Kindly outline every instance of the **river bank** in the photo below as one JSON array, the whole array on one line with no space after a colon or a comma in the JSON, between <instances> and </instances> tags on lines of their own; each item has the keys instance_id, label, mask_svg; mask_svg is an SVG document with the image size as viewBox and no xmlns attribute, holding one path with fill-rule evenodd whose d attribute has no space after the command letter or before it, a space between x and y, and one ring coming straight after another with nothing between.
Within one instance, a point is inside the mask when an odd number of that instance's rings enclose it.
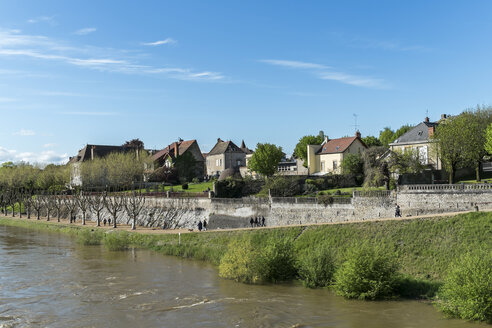
<instances>
[{"instance_id":1,"label":"river bank","mask_svg":"<svg viewBox=\"0 0 492 328\"><path fill-rule=\"evenodd\" d=\"M147 248L165 254L207 261L218 267L233 242L247 238L253 242L253 252L259 256L271 247L272 243L278 244L289 243L292 259L297 264L311 250L321 247L330 249L336 266L345 261L351 249L361 244L376 245L396 258L399 265L399 272L406 278L408 283L398 291L399 296L411 298L430 298L434 296L437 289L447 275L449 266L460 259L462 255L479 248L492 253L492 212L475 212L446 217L425 218L393 221L307 226L286 227L282 228L226 231L214 231L197 233L175 234L156 234L140 232L131 232L107 233L113 229L95 229L91 226L85 228L68 224L13 218L0 218L0 224L67 233L79 239L82 243L93 244L104 243L109 249L123 249L129 247Z\"/></svg>"}]
</instances>

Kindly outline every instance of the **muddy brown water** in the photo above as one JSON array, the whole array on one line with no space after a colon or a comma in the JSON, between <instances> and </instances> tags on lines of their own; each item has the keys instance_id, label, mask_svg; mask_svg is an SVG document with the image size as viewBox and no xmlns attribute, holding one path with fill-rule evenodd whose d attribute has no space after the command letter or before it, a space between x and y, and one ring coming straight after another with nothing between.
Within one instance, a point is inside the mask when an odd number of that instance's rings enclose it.
<instances>
[{"instance_id":1,"label":"muddy brown water","mask_svg":"<svg viewBox=\"0 0 492 328\"><path fill-rule=\"evenodd\" d=\"M215 267L201 262L171 257L144 250L133 250L122 252L110 252L99 246L80 246L63 234L41 232L20 228L0 226L0 327L242 327L393 327L438 328L491 327L458 320L445 319L431 304L415 301L371 302L347 301L324 289L310 290L300 286L284 285L250 286L219 278Z\"/></svg>"}]
</instances>

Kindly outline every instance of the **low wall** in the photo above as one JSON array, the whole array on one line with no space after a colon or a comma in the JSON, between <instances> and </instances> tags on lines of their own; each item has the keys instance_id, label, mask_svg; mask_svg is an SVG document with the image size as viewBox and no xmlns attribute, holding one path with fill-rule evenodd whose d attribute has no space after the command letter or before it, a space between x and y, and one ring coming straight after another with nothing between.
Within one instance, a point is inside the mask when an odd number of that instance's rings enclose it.
<instances>
[{"instance_id":1,"label":"low wall","mask_svg":"<svg viewBox=\"0 0 492 328\"><path fill-rule=\"evenodd\" d=\"M432 214L480 209L492 209L492 185L455 186L443 185L412 185L400 189L396 192L376 192L368 193L354 192L354 197L346 199L336 199L330 204L319 203L315 198L261 198L251 197L239 199L203 198L166 198L150 197L146 198L145 206L138 218L138 224L150 227L161 227L165 225L169 228L196 228L198 221L207 220L209 229L216 229L249 227L251 217L265 217L267 225L273 225L278 226L296 224L321 223L356 221L377 218L389 218L394 217L396 203L400 206L403 217L427 214ZM129 223L130 219L126 213L122 212L117 219L119 223ZM110 214L103 210L102 218L109 218ZM91 212L87 218L95 221L95 215Z\"/></svg>"}]
</instances>

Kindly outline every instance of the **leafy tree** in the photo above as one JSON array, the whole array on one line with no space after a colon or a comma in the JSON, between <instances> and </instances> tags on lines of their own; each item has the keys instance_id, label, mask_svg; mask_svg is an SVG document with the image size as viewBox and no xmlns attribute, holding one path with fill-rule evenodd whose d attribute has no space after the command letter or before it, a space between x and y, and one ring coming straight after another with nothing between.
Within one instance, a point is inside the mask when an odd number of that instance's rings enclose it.
<instances>
[{"instance_id":1,"label":"leafy tree","mask_svg":"<svg viewBox=\"0 0 492 328\"><path fill-rule=\"evenodd\" d=\"M304 162L304 166L307 167L307 145L319 145L323 142L323 138L321 134L317 136L309 135L307 135L300 138L294 150L294 153L296 157L303 160Z\"/></svg>"},{"instance_id":2,"label":"leafy tree","mask_svg":"<svg viewBox=\"0 0 492 328\"><path fill-rule=\"evenodd\" d=\"M396 131L393 136L393 140L391 140L391 142L395 141L397 139L407 132L413 128L413 126L407 124L402 126L397 130Z\"/></svg>"},{"instance_id":3,"label":"leafy tree","mask_svg":"<svg viewBox=\"0 0 492 328\"><path fill-rule=\"evenodd\" d=\"M174 166L177 170L179 178L182 182L190 181L197 175L196 168L196 160L190 152L187 152L182 155L177 157L175 161Z\"/></svg>"},{"instance_id":4,"label":"leafy tree","mask_svg":"<svg viewBox=\"0 0 492 328\"><path fill-rule=\"evenodd\" d=\"M487 155L487 151L485 147L486 135L486 131L488 124L492 123L492 108L479 107L474 111L466 111L461 114L460 115L459 119L464 121L463 124L467 127L463 132L463 157L466 162L474 167L476 172L476 180L478 183L481 179L480 174L482 161L484 156Z\"/></svg>"},{"instance_id":5,"label":"leafy tree","mask_svg":"<svg viewBox=\"0 0 492 328\"><path fill-rule=\"evenodd\" d=\"M278 164L285 155L282 150L282 148L273 144L265 143L258 143L256 148L248 164L248 168L253 171L257 172L268 177L271 176L277 172Z\"/></svg>"},{"instance_id":6,"label":"leafy tree","mask_svg":"<svg viewBox=\"0 0 492 328\"><path fill-rule=\"evenodd\" d=\"M419 154L414 151L408 150L404 152L391 152L388 158L388 162L389 170L394 173L404 174L409 173L420 173L424 170L425 166L420 162Z\"/></svg>"},{"instance_id":7,"label":"leafy tree","mask_svg":"<svg viewBox=\"0 0 492 328\"><path fill-rule=\"evenodd\" d=\"M342 173L344 174L363 175L364 169L364 164L362 158L360 154L348 154L344 156L344 158L341 163Z\"/></svg>"},{"instance_id":8,"label":"leafy tree","mask_svg":"<svg viewBox=\"0 0 492 328\"><path fill-rule=\"evenodd\" d=\"M364 170L365 177L364 181L364 185L367 187L386 185L386 189L389 189L390 172L388 163L385 159L385 156L388 152L387 148L383 146L378 147L373 147L365 150L363 154Z\"/></svg>"},{"instance_id":9,"label":"leafy tree","mask_svg":"<svg viewBox=\"0 0 492 328\"><path fill-rule=\"evenodd\" d=\"M486 131L486 136L485 149L488 153L492 155L492 123L488 125Z\"/></svg>"},{"instance_id":10,"label":"leafy tree","mask_svg":"<svg viewBox=\"0 0 492 328\"><path fill-rule=\"evenodd\" d=\"M456 170L465 164L464 153L464 147L466 143L464 139L465 135L464 132L468 127L465 125L467 124L466 119L460 116L451 117L437 126L436 131L433 136L435 142L434 147L436 147L444 168L449 173L449 182L450 184L454 183L455 179Z\"/></svg>"},{"instance_id":11,"label":"leafy tree","mask_svg":"<svg viewBox=\"0 0 492 328\"><path fill-rule=\"evenodd\" d=\"M136 138L129 141L127 141L122 145L123 147L139 149L144 149L144 144L140 139Z\"/></svg>"},{"instance_id":12,"label":"leafy tree","mask_svg":"<svg viewBox=\"0 0 492 328\"><path fill-rule=\"evenodd\" d=\"M382 145L381 141L377 138L373 136L365 136L367 137L363 137L362 140L364 142L368 148L378 146L382 146Z\"/></svg>"},{"instance_id":13,"label":"leafy tree","mask_svg":"<svg viewBox=\"0 0 492 328\"><path fill-rule=\"evenodd\" d=\"M388 147L390 142L391 143L394 139L394 132L390 127L386 127L381 131L380 132L379 139L383 146Z\"/></svg>"}]
</instances>

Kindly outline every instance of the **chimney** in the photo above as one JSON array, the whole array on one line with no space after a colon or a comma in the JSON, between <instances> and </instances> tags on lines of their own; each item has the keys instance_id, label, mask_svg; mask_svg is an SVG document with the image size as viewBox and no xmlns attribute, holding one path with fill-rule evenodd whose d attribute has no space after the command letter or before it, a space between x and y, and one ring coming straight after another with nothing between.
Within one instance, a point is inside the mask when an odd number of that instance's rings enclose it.
<instances>
[{"instance_id":1,"label":"chimney","mask_svg":"<svg viewBox=\"0 0 492 328\"><path fill-rule=\"evenodd\" d=\"M217 143L222 142L224 141L220 138L218 138L217 141Z\"/></svg>"},{"instance_id":2,"label":"chimney","mask_svg":"<svg viewBox=\"0 0 492 328\"><path fill-rule=\"evenodd\" d=\"M324 131L320 130L319 133L319 137L320 135L321 139L324 139L325 135L324 136Z\"/></svg>"},{"instance_id":3,"label":"chimney","mask_svg":"<svg viewBox=\"0 0 492 328\"><path fill-rule=\"evenodd\" d=\"M329 137L328 136L324 136L324 140L323 144L324 144L328 143L329 139Z\"/></svg>"},{"instance_id":4,"label":"chimney","mask_svg":"<svg viewBox=\"0 0 492 328\"><path fill-rule=\"evenodd\" d=\"M435 127L433 126L429 127L428 128L428 133L430 139L434 134L435 130Z\"/></svg>"},{"instance_id":5,"label":"chimney","mask_svg":"<svg viewBox=\"0 0 492 328\"><path fill-rule=\"evenodd\" d=\"M94 150L96 147L95 146L91 146L91 160L94 160Z\"/></svg>"},{"instance_id":6,"label":"chimney","mask_svg":"<svg viewBox=\"0 0 492 328\"><path fill-rule=\"evenodd\" d=\"M178 143L176 142L175 141L174 146L175 158L177 158L179 156Z\"/></svg>"},{"instance_id":7,"label":"chimney","mask_svg":"<svg viewBox=\"0 0 492 328\"><path fill-rule=\"evenodd\" d=\"M360 139L361 138L361 134L359 130L357 130L355 134L355 137Z\"/></svg>"},{"instance_id":8,"label":"chimney","mask_svg":"<svg viewBox=\"0 0 492 328\"><path fill-rule=\"evenodd\" d=\"M429 117L425 117L425 118L424 122L429 123Z\"/></svg>"}]
</instances>

